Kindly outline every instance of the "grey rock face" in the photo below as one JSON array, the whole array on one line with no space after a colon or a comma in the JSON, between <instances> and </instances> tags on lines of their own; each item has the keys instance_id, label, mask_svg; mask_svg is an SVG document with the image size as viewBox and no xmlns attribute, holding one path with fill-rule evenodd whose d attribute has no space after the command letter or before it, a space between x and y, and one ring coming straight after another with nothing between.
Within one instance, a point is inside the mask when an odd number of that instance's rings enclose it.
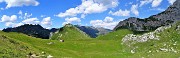
<instances>
[{"instance_id":1,"label":"grey rock face","mask_svg":"<svg viewBox=\"0 0 180 58\"><path fill-rule=\"evenodd\" d=\"M174 2L174 4L169 7L168 8L168 9L156 15L153 15L148 18L143 19L132 17L120 22L119 23L114 29L115 30L121 29L122 28L129 29L135 31L149 31L157 29L157 28L162 26L166 26L175 22L179 20L180 20L180 0L176 0L176 2Z\"/></svg>"}]
</instances>

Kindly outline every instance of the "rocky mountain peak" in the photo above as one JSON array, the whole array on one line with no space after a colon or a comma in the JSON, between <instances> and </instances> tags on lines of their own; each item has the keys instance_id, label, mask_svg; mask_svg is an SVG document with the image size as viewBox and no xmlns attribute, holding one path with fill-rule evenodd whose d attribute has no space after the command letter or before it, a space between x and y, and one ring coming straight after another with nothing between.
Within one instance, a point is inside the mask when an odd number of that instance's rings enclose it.
<instances>
[{"instance_id":1,"label":"rocky mountain peak","mask_svg":"<svg viewBox=\"0 0 180 58\"><path fill-rule=\"evenodd\" d=\"M177 21L178 20L180 20L180 11L179 13L180 9L180 0L176 0L173 5L169 6L166 10L156 15L153 15L147 18L143 19L132 17L129 18L123 21L119 22L119 24L113 29L116 30L123 28L128 29L135 31L149 31L157 29L158 27L165 26L169 25Z\"/></svg>"}]
</instances>

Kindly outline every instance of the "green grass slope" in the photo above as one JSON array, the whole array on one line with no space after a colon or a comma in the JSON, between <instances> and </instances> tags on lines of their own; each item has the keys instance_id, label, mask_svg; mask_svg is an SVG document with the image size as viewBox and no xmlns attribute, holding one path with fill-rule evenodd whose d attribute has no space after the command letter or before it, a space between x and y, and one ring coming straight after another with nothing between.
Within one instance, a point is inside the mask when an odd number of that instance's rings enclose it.
<instances>
[{"instance_id":1,"label":"green grass slope","mask_svg":"<svg viewBox=\"0 0 180 58\"><path fill-rule=\"evenodd\" d=\"M129 57L132 58L179 58L180 56L180 22L176 22L178 23L174 24L168 28L162 31L163 32L156 33L157 36L159 36L159 40L149 40L145 42L140 42L133 44L130 46L126 46L128 52L128 49L130 53L132 50L133 54L132 52L133 55Z\"/></svg>"},{"instance_id":2,"label":"green grass slope","mask_svg":"<svg viewBox=\"0 0 180 58\"><path fill-rule=\"evenodd\" d=\"M40 51L37 49L36 49L30 45L28 44L15 39L13 38L15 37L12 38L8 36L3 32L0 31L0 58L13 58L11 57L16 58L23 58L30 57L30 55L35 54L36 55L40 55ZM45 57L47 56L43 56L41 57ZM11 33L6 33L9 34ZM44 55L46 54L41 54Z\"/></svg>"},{"instance_id":3,"label":"green grass slope","mask_svg":"<svg viewBox=\"0 0 180 58\"><path fill-rule=\"evenodd\" d=\"M119 42L120 41L112 40L106 40L90 39L75 40L71 41L73 40L67 40L64 42L60 42L56 40L45 40L37 38L34 38L23 34L17 33L10 33L0 32L1 35L4 35L10 38L11 38L16 41L24 43L25 44L21 44L27 46L32 49L32 53L33 52L36 52L36 54L41 55L41 52L45 52L46 53L45 56L51 55L55 58L62 58L66 57L75 58L98 58L100 57L107 58L114 57L112 58L123 57L127 57L125 56L129 53L121 53L123 52L122 49L123 48ZM28 49L27 53L24 53L23 52L23 51L19 51L18 52L18 53L22 53L24 54L20 55L22 56L26 56L30 51L31 53L31 50L29 50ZM5 42L3 42L4 44L2 44L0 45L4 45L1 49L6 49L6 46L7 45L9 45L11 45ZM17 45L14 45L9 47L14 47L14 46L17 47ZM9 49L14 51L17 51L13 49L13 48L11 49ZM25 57L19 57L22 58L27 58ZM15 57L13 56L8 56L11 57ZM4 43L5 44L7 44L5 46ZM26 51L25 49L25 51L24 52L27 52ZM6 54L9 55L11 54ZM3 56L0 56L0 58L1 57ZM2 55L4 54L0 54ZM52 44L49 44L50 43Z\"/></svg>"},{"instance_id":4,"label":"green grass slope","mask_svg":"<svg viewBox=\"0 0 180 58\"><path fill-rule=\"evenodd\" d=\"M113 32L108 33L110 34L102 35L98 36L97 39L106 40L121 40L124 36L128 34L132 34L133 32L129 30L125 29L121 29Z\"/></svg>"},{"instance_id":5,"label":"green grass slope","mask_svg":"<svg viewBox=\"0 0 180 58\"><path fill-rule=\"evenodd\" d=\"M41 58L45 57L45 58L49 56L47 55L51 55L55 58L176 58L180 57L180 27L180 23L176 23L178 24L175 24L170 28L163 30L165 31L160 32L157 34L155 34L159 36L159 40L149 40L146 42L138 42L129 46L125 44L121 44L123 43L122 40L127 34L132 34L133 32L126 29L122 29L117 31L112 32L108 34L100 36L97 38L91 38L82 32L72 26L66 26L63 28L59 30L62 30L58 32L53 35L51 39L54 39L52 40L48 40L37 38L32 37L19 33L8 33L0 31L0 58L6 57L9 58L27 58L27 56L25 56L30 54L28 53L32 53L35 54ZM62 39L66 41L64 42L60 42L59 39ZM63 35L58 35L61 34ZM137 34L140 35L142 34Z\"/></svg>"},{"instance_id":6,"label":"green grass slope","mask_svg":"<svg viewBox=\"0 0 180 58\"><path fill-rule=\"evenodd\" d=\"M69 24L68 24L63 27L58 31L51 36L51 39L56 40L61 40L59 39L63 40L61 39L66 40L73 40L86 39L90 39L90 37L88 35L81 31L73 25Z\"/></svg>"}]
</instances>

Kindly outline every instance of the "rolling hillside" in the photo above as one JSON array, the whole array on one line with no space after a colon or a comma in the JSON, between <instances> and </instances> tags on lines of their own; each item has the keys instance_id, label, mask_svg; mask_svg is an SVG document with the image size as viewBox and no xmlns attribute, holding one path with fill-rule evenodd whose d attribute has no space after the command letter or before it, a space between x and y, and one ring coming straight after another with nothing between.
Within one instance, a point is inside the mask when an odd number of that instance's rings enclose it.
<instances>
[{"instance_id":1,"label":"rolling hillside","mask_svg":"<svg viewBox=\"0 0 180 58\"><path fill-rule=\"evenodd\" d=\"M141 57L148 58L152 58L150 57L157 58L176 58L180 57L180 53L179 55L180 50L180 46L179 33L180 29L179 26L180 24L178 23L176 24L175 24L170 27L166 27L157 34L154 34L160 37L158 37L159 39L158 40L152 39L148 39L147 41L143 42L136 41L136 39L133 41L130 40L124 41L125 37L129 35L126 34L132 34L134 33L126 29L122 29L117 31L112 32L106 35L101 36L97 37L99 38L93 39L85 35L83 36L81 32L78 33L80 34L78 35L82 37L68 37L66 36L62 37L65 41L66 42L61 42L55 38L55 40L51 40L45 39L36 38L19 33L14 33L12 32L8 33L0 31L0 42L1 40L0 51L1 49L0 57L7 57L26 58L28 54L34 57L45 57L61 58L65 57L76 58L101 58L99 57L108 58L143 58ZM72 33L68 33L68 35L76 35L78 34L77 31L75 31L77 29L72 28L70 29L69 27L65 26L63 29L69 32L74 30L76 34ZM145 34L143 34L141 35L139 34L135 36L141 36Z\"/></svg>"},{"instance_id":2,"label":"rolling hillside","mask_svg":"<svg viewBox=\"0 0 180 58\"><path fill-rule=\"evenodd\" d=\"M100 35L104 35L110 32L111 32L111 30L100 27L87 26L83 26L75 25L75 27L76 27L87 34L88 35L92 38L95 38Z\"/></svg>"},{"instance_id":3,"label":"rolling hillside","mask_svg":"<svg viewBox=\"0 0 180 58\"><path fill-rule=\"evenodd\" d=\"M68 24L63 27L59 29L60 30L54 33L50 35L52 35L50 39L55 40L74 40L85 39L89 39L89 36L85 33L79 29L74 26L75 25Z\"/></svg>"},{"instance_id":4,"label":"rolling hillside","mask_svg":"<svg viewBox=\"0 0 180 58\"><path fill-rule=\"evenodd\" d=\"M101 57L105 58L114 57L112 58L122 57L126 57L126 53L121 54L121 53L118 52L122 52L122 45L118 43L121 41L111 40L106 40L90 39L83 39L73 38L79 40L65 40L65 42L61 42L56 40L48 40L37 38L32 37L19 33L12 33L0 32L0 35L3 35L9 37L7 38L12 38L14 40L18 42L21 42L25 44L21 44L27 46L29 49L22 51L17 50L17 54L22 53L21 56L17 57L18 58L26 58L26 54L27 56L29 53L29 52L33 52L38 55L35 57L41 57L43 55L42 52L46 54L45 55L45 57L48 57L50 55L54 57L55 58L67 57L78 58L92 58L90 57L97 58ZM20 47L17 45L13 45L12 48L5 52L8 52L13 51L11 52L16 53L16 50L13 49L15 49L14 46L16 47ZM7 40L4 42L3 40L3 47L0 49L6 49L6 45L11 45L10 43L6 42ZM7 54L2 53L0 57L15 57L13 56L8 56L12 54L5 53ZM28 53L24 53L22 52L26 52ZM2 37L1 39L3 39ZM30 50L31 49L33 50Z\"/></svg>"},{"instance_id":5,"label":"rolling hillside","mask_svg":"<svg viewBox=\"0 0 180 58\"><path fill-rule=\"evenodd\" d=\"M142 5L137 3L148 4L152 4L153 8L162 8L160 7L153 7L153 4L155 4L164 0L140 0L130 3L127 4L132 4L131 8L123 10L121 8L125 8L130 6L123 7L119 6L119 0L89 0L73 1L73 3L66 3L62 2L62 4L58 2L57 4L53 2L49 3L50 5L44 4L48 2L47 1L43 3L36 2L36 0L31 0L33 1L27 0L0 0L0 3L4 3L0 10L2 13L2 17L0 21L4 25L0 27L7 29L0 30L0 58L180 58L180 4L180 0L169 0L165 2L171 1L175 1L174 4L170 5L166 10L158 14L150 16L150 17L142 19L141 18L131 17L125 20L119 22L116 26L113 31L108 29L91 27L94 26L110 28L116 24L117 19L121 19L121 17L115 17L118 16L123 16L123 18L128 17L132 15L136 15L136 13L140 14L144 17L143 10L150 12L146 12L145 11L145 15L151 13L149 10L151 7L146 7L149 9L147 10L144 8L140 8ZM51 27L62 26L58 24L62 22L65 23L69 23L60 28L56 28L48 29L42 27ZM91 26L82 26L69 24L71 23L76 24L82 24L93 25ZM24 6L33 6L26 8L18 8ZM9 25L9 27L11 24L13 28L5 28ZM54 20L59 18L66 20ZM33 12L33 17L32 14L28 14L28 12ZM105 16L107 17L103 20L100 20ZM54 14L57 10L59 14ZM5 4L8 6L4 9ZM42 4L38 7L36 6L39 4ZM41 17L37 17L40 13ZM32 4L37 4L37 5L30 5ZM79 3L81 5L75 5ZM44 6L46 8L40 8ZM58 8L62 6L64 8ZM54 17L51 17L53 13ZM34 20L36 22L30 22ZM86 22L80 22L84 20ZM18 27L15 27L16 23ZM67 11L66 9L70 7ZM45 11L40 9L45 9ZM119 11L115 10L119 9ZM17 14L17 10L19 11ZM119 13L123 13L122 15ZM34 24L37 23L38 25ZM161 3L164 6L165 5ZM73 4L73 6L70 5ZM16 14L13 13L16 12Z\"/></svg>"}]
</instances>

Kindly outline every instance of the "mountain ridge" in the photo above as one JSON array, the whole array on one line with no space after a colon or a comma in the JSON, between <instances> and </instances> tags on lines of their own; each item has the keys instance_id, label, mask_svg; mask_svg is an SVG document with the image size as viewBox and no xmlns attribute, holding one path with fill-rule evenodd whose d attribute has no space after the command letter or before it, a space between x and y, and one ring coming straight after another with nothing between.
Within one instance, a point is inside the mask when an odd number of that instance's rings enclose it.
<instances>
[{"instance_id":1,"label":"mountain ridge","mask_svg":"<svg viewBox=\"0 0 180 58\"><path fill-rule=\"evenodd\" d=\"M79 28L79 29L89 35L90 37L95 38L99 36L100 35L104 35L110 32L111 32L111 30L100 27L86 26L75 25L75 27Z\"/></svg>"},{"instance_id":2,"label":"mountain ridge","mask_svg":"<svg viewBox=\"0 0 180 58\"><path fill-rule=\"evenodd\" d=\"M180 1L178 0L176 0L173 5L169 6L166 10L158 14L150 16L150 17L142 19L134 17L131 17L122 21L121 20L118 24L113 30L124 29L122 28L129 29L135 31L152 31L158 28L158 27L165 26L169 25L177 21L178 20L180 20L180 16L177 15L180 15Z\"/></svg>"}]
</instances>

